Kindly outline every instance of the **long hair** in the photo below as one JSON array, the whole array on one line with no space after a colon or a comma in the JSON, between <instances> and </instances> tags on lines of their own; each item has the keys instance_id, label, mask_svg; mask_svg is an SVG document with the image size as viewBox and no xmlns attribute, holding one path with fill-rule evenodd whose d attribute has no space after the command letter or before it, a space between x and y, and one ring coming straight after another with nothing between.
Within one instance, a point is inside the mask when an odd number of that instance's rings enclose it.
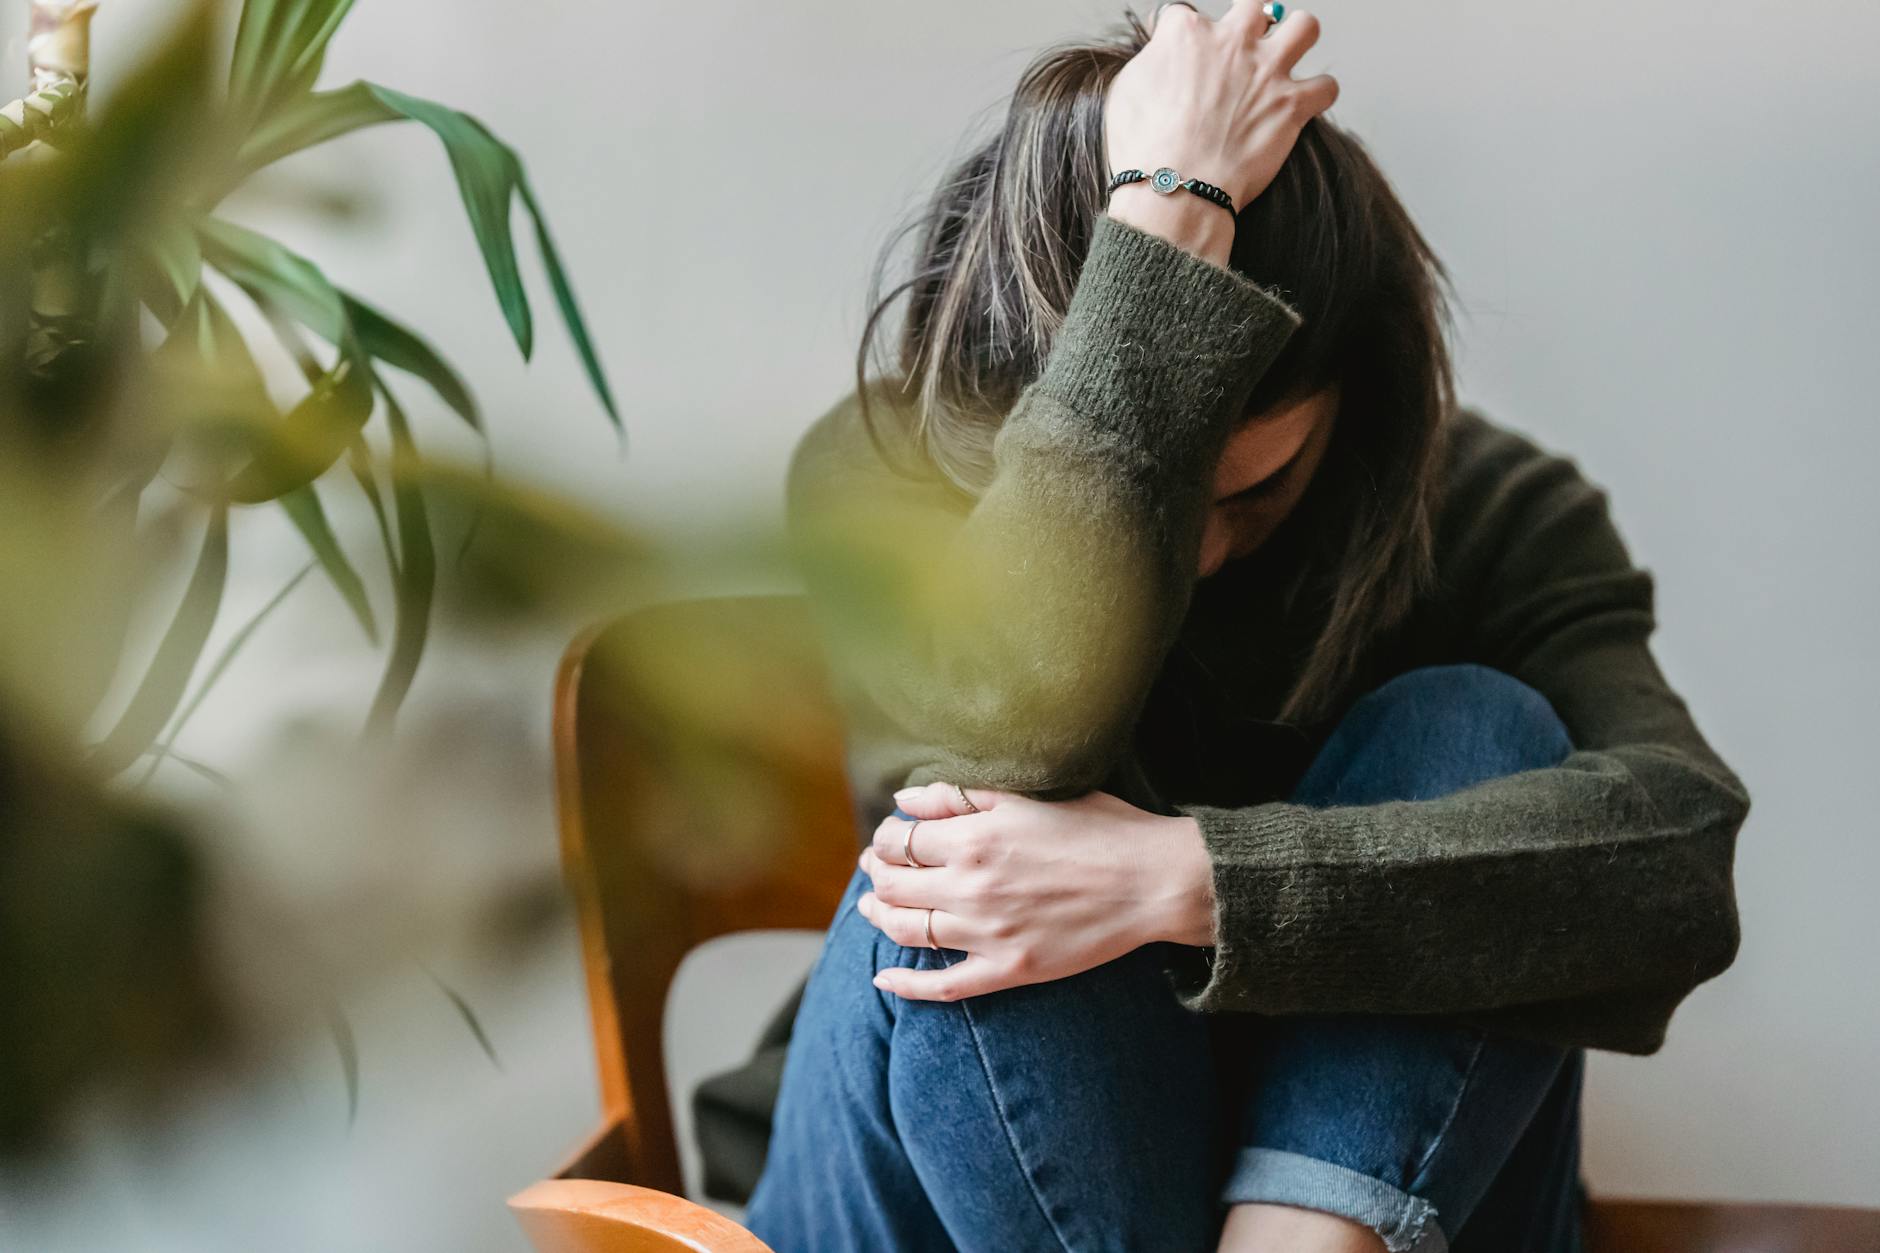
<instances>
[{"instance_id":1,"label":"long hair","mask_svg":"<svg viewBox=\"0 0 1880 1253\"><path fill-rule=\"evenodd\" d=\"M1230 258L1232 268L1282 292L1304 320L1250 396L1248 416L1335 382L1342 397L1330 445L1304 501L1324 520L1313 545L1320 628L1279 713L1286 720L1325 716L1371 643L1400 621L1432 574L1433 523L1442 440L1456 399L1447 336L1453 329L1448 274L1361 143L1322 114L1309 120L1272 184L1240 211ZM1103 112L1107 87L1150 36L1133 11L1114 34L1050 47L1029 65L1014 91L1001 128L951 168L921 213L894 235L875 268L869 313L856 358L856 382L865 421L879 451L906 474L943 477L972 497L991 480L993 438L1023 390L1038 377L1069 306L1105 195ZM869 398L868 368L880 358L885 316L903 294L910 298L892 358L881 370L913 404L893 407L901 438L883 441ZM884 277L902 236L919 233L912 275L883 295ZM918 466L889 454L889 445L917 450Z\"/></svg>"}]
</instances>

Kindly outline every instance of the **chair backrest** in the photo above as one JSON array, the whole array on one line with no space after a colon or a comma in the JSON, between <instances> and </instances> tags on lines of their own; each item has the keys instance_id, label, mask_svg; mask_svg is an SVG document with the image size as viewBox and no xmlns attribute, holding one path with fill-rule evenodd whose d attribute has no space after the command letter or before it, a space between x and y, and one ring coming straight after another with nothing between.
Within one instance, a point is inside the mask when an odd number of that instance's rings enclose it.
<instances>
[{"instance_id":1,"label":"chair backrest","mask_svg":"<svg viewBox=\"0 0 1880 1253\"><path fill-rule=\"evenodd\" d=\"M844 771L841 724L804 599L778 596L673 602L637 612L577 639L564 658L557 683L553 729L564 871L576 903L607 1133L605 1169L577 1161L568 1172L682 1194L680 1159L670 1112L661 1033L666 995L684 955L709 939L742 930L826 928L855 865L856 827Z\"/></svg>"}]
</instances>

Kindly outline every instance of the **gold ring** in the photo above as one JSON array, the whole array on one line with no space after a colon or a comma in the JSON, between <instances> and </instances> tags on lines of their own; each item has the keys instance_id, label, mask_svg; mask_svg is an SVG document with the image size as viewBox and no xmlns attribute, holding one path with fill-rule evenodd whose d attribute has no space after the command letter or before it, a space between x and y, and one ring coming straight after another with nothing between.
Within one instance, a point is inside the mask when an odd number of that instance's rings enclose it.
<instances>
[{"instance_id":1,"label":"gold ring","mask_svg":"<svg viewBox=\"0 0 1880 1253\"><path fill-rule=\"evenodd\" d=\"M953 786L961 803L969 813L980 813L980 809L970 800L965 790L961 785L954 782Z\"/></svg>"},{"instance_id":2,"label":"gold ring","mask_svg":"<svg viewBox=\"0 0 1880 1253\"><path fill-rule=\"evenodd\" d=\"M904 857L908 865L917 868L927 868L915 858L913 850L913 839L915 831L922 820L916 818L909 826L904 839Z\"/></svg>"},{"instance_id":3,"label":"gold ring","mask_svg":"<svg viewBox=\"0 0 1880 1253\"><path fill-rule=\"evenodd\" d=\"M938 946L935 940L933 930L933 922L934 908L930 907L926 909L925 930L928 947L937 950Z\"/></svg>"}]
</instances>

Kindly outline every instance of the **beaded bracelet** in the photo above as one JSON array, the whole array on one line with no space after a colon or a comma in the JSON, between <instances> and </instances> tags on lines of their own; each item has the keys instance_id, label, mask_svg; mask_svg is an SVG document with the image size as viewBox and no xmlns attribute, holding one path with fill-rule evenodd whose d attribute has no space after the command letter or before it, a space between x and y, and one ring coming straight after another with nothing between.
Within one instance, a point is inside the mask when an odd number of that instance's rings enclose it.
<instances>
[{"instance_id":1,"label":"beaded bracelet","mask_svg":"<svg viewBox=\"0 0 1880 1253\"><path fill-rule=\"evenodd\" d=\"M1177 190L1187 190L1226 209L1231 213L1237 214L1232 197L1221 188L1196 178L1184 178L1172 168L1162 167L1152 175L1135 168L1120 171L1111 178L1105 193L1113 193L1118 187L1148 179L1153 190L1160 194L1171 194Z\"/></svg>"}]
</instances>

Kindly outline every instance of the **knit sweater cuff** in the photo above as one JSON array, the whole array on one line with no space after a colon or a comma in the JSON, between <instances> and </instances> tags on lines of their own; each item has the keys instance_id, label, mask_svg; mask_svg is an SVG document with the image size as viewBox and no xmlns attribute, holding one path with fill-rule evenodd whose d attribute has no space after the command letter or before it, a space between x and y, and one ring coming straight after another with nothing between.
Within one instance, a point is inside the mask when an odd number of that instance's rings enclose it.
<instances>
[{"instance_id":1,"label":"knit sweater cuff","mask_svg":"<svg viewBox=\"0 0 1880 1253\"><path fill-rule=\"evenodd\" d=\"M1091 244L1063 324L1033 392L1059 403L1030 410L1047 423L1052 410L1071 413L1085 436L1143 451L1149 459L1185 473L1204 463L1241 413L1254 386L1302 322L1301 314L1278 293L1229 268L1192 254L1165 238L1103 214L1096 219Z\"/></svg>"},{"instance_id":2,"label":"knit sweater cuff","mask_svg":"<svg viewBox=\"0 0 1880 1253\"><path fill-rule=\"evenodd\" d=\"M1196 820L1211 863L1214 906L1212 930L1214 944L1204 978L1177 989L1181 1000L1189 1009L1204 1012L1236 1011L1285 1012L1300 936L1288 934L1288 927L1308 924L1299 909L1309 890L1312 837L1311 811L1293 804L1274 803L1240 808L1177 805L1176 810Z\"/></svg>"}]
</instances>

